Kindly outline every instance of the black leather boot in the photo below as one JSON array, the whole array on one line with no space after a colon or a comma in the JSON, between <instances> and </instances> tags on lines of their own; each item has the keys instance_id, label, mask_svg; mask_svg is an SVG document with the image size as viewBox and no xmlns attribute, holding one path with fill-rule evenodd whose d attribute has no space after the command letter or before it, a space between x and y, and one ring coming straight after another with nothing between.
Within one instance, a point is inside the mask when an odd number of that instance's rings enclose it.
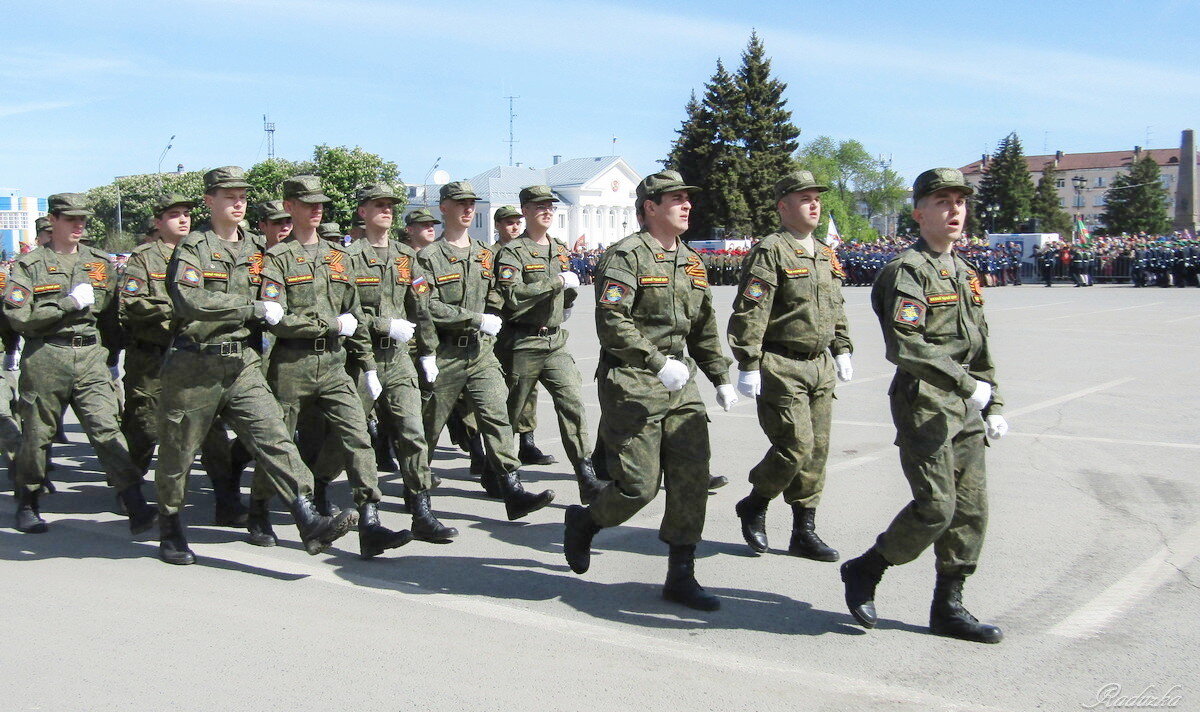
<instances>
[{"instance_id":1,"label":"black leather boot","mask_svg":"<svg viewBox=\"0 0 1200 712\"><path fill-rule=\"evenodd\" d=\"M359 518L358 528L360 548L360 555L364 558L371 558L380 554L386 550L400 547L412 541L414 535L408 530L393 531L382 526L379 519L377 504L369 501L358 508Z\"/></svg>"},{"instance_id":2,"label":"black leather boot","mask_svg":"<svg viewBox=\"0 0 1200 712\"><path fill-rule=\"evenodd\" d=\"M600 481L605 482L611 481L611 477L607 470L607 456L603 440L598 437L590 459L592 463L597 477Z\"/></svg>"},{"instance_id":3,"label":"black leather boot","mask_svg":"<svg viewBox=\"0 0 1200 712\"><path fill-rule=\"evenodd\" d=\"M480 476L480 482L488 497L495 499L503 499L504 495L503 488L498 474L494 471L490 465L485 463L483 472Z\"/></svg>"},{"instance_id":4,"label":"black leather boot","mask_svg":"<svg viewBox=\"0 0 1200 712\"><path fill-rule=\"evenodd\" d=\"M836 562L839 558L839 552L826 544L815 532L815 508L805 507L798 504L793 504L793 528L788 551L790 555L826 562Z\"/></svg>"},{"instance_id":5,"label":"black leather boot","mask_svg":"<svg viewBox=\"0 0 1200 712\"><path fill-rule=\"evenodd\" d=\"M889 564L873 546L861 556L846 562L841 566L840 575L845 587L845 601L853 617L866 628L874 628L878 620L874 602L876 587Z\"/></svg>"},{"instance_id":6,"label":"black leather boot","mask_svg":"<svg viewBox=\"0 0 1200 712\"><path fill-rule=\"evenodd\" d=\"M335 516L324 516L319 514L312 499L302 495L288 505L292 514L307 552L311 555L316 555L326 550L337 539L349 532L358 523L358 512L354 510L342 510Z\"/></svg>"},{"instance_id":7,"label":"black leather boot","mask_svg":"<svg viewBox=\"0 0 1200 712\"><path fill-rule=\"evenodd\" d=\"M582 459L576 469L576 476L581 502L585 505L590 504L606 486L597 476L591 458Z\"/></svg>"},{"instance_id":8,"label":"black leather boot","mask_svg":"<svg viewBox=\"0 0 1200 712\"><path fill-rule=\"evenodd\" d=\"M38 501L38 492L29 490L24 487L18 486L15 493L17 504L15 520L15 527L18 531L29 534L44 533L48 530L48 525L40 516L40 511Z\"/></svg>"},{"instance_id":9,"label":"black leather boot","mask_svg":"<svg viewBox=\"0 0 1200 712\"><path fill-rule=\"evenodd\" d=\"M729 481L728 478L722 475L716 475L714 476L710 476L708 487L710 491L721 488L727 485Z\"/></svg>"},{"instance_id":10,"label":"black leather boot","mask_svg":"<svg viewBox=\"0 0 1200 712\"><path fill-rule=\"evenodd\" d=\"M758 494L752 490L750 494L736 504L735 511L741 522L741 528L743 537L752 550L758 553L768 552L768 538L765 530L766 514L770 500Z\"/></svg>"},{"instance_id":11,"label":"black leather boot","mask_svg":"<svg viewBox=\"0 0 1200 712\"><path fill-rule=\"evenodd\" d=\"M336 516L341 510L337 505L332 503L328 497L328 490L330 483L325 481L316 481L314 484L314 495L313 500L315 504L317 511L321 516L330 517Z\"/></svg>"},{"instance_id":12,"label":"black leather boot","mask_svg":"<svg viewBox=\"0 0 1200 712\"><path fill-rule=\"evenodd\" d=\"M525 465L547 465L557 463L556 457L543 453L536 445L534 441L534 436L532 432L520 433L518 438L519 442L518 457L519 461Z\"/></svg>"},{"instance_id":13,"label":"black leather boot","mask_svg":"<svg viewBox=\"0 0 1200 712\"><path fill-rule=\"evenodd\" d=\"M195 563L195 556L189 547L184 534L184 529L178 513L174 514L159 517L160 536L159 555L161 560L167 563L178 565L187 565Z\"/></svg>"},{"instance_id":14,"label":"black leather boot","mask_svg":"<svg viewBox=\"0 0 1200 712\"><path fill-rule=\"evenodd\" d=\"M241 528L247 526L248 518L248 510L242 501L240 488L241 470L234 469L232 477L228 478L220 477L212 480L215 501L214 522L215 526L234 527Z\"/></svg>"},{"instance_id":15,"label":"black leather boot","mask_svg":"<svg viewBox=\"0 0 1200 712\"><path fill-rule=\"evenodd\" d=\"M119 492L119 497L126 511L129 521L131 534L138 534L146 531L154 526L158 514L157 508L147 503L141 489L141 482L130 486Z\"/></svg>"},{"instance_id":16,"label":"black leather boot","mask_svg":"<svg viewBox=\"0 0 1200 712\"><path fill-rule=\"evenodd\" d=\"M486 454L481 433L477 433L468 439L467 444L470 457L470 467L469 471L471 475L480 476L486 474L488 467Z\"/></svg>"},{"instance_id":17,"label":"black leather boot","mask_svg":"<svg viewBox=\"0 0 1200 712\"><path fill-rule=\"evenodd\" d=\"M429 492L425 492L409 494L410 511L413 515L412 528L413 537L424 542L447 543L457 536L459 532L456 528L443 525L432 513Z\"/></svg>"},{"instance_id":18,"label":"black leather boot","mask_svg":"<svg viewBox=\"0 0 1200 712\"><path fill-rule=\"evenodd\" d=\"M694 570L695 545L670 545L667 579L662 591L663 598L699 611L717 611L720 607L720 600L703 589L695 579Z\"/></svg>"},{"instance_id":19,"label":"black leather boot","mask_svg":"<svg viewBox=\"0 0 1200 712\"><path fill-rule=\"evenodd\" d=\"M248 515L247 528L249 533L248 542L255 546L266 547L272 547L278 545L278 539L273 530L270 519L268 500L258 500L252 499Z\"/></svg>"},{"instance_id":20,"label":"black leather boot","mask_svg":"<svg viewBox=\"0 0 1200 712\"><path fill-rule=\"evenodd\" d=\"M501 491L505 505L508 519L512 521L523 517L548 505L553 501L555 494L553 490L546 490L538 494L531 493L524 489L517 471L499 475L499 479Z\"/></svg>"},{"instance_id":21,"label":"black leather boot","mask_svg":"<svg viewBox=\"0 0 1200 712\"><path fill-rule=\"evenodd\" d=\"M979 643L999 643L1003 637L1001 629L995 626L979 622L962 604L962 593L965 577L937 574L933 599L930 610L930 629L935 634Z\"/></svg>"},{"instance_id":22,"label":"black leather boot","mask_svg":"<svg viewBox=\"0 0 1200 712\"><path fill-rule=\"evenodd\" d=\"M368 420L368 429L371 442L375 455L377 470L381 472L395 472L399 466L393 456L391 440L380 426L378 420Z\"/></svg>"},{"instance_id":23,"label":"black leather boot","mask_svg":"<svg viewBox=\"0 0 1200 712\"><path fill-rule=\"evenodd\" d=\"M566 508L565 515L565 527L563 548L566 560L572 571L578 574L586 573L590 566L591 544L593 537L601 528L593 519L588 508L578 505L571 505Z\"/></svg>"}]
</instances>

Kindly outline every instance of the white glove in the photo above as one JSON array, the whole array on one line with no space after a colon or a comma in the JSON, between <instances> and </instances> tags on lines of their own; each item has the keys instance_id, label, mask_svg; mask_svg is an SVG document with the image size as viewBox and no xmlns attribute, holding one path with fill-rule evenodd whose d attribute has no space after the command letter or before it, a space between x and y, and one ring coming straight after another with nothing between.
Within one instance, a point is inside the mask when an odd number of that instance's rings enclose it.
<instances>
[{"instance_id":1,"label":"white glove","mask_svg":"<svg viewBox=\"0 0 1200 712\"><path fill-rule=\"evenodd\" d=\"M740 392L748 397L757 398L761 393L761 375L759 370L747 371L739 371L738 375L737 388Z\"/></svg>"},{"instance_id":2,"label":"white glove","mask_svg":"<svg viewBox=\"0 0 1200 712\"><path fill-rule=\"evenodd\" d=\"M376 370L369 370L365 372L365 383L368 394L372 401L376 401L383 392L383 387L380 381Z\"/></svg>"},{"instance_id":3,"label":"white glove","mask_svg":"<svg viewBox=\"0 0 1200 712\"><path fill-rule=\"evenodd\" d=\"M20 355L20 351L14 351L5 354L4 361L4 370L11 371L15 371L19 369Z\"/></svg>"},{"instance_id":4,"label":"white glove","mask_svg":"<svg viewBox=\"0 0 1200 712\"><path fill-rule=\"evenodd\" d=\"M1008 432L1009 427L1003 416L999 415L988 415L985 421L987 435L990 439L997 440L1003 437Z\"/></svg>"},{"instance_id":5,"label":"white glove","mask_svg":"<svg viewBox=\"0 0 1200 712\"><path fill-rule=\"evenodd\" d=\"M86 282L77 285L71 289L68 296L74 300L78 309L84 309L95 304L95 293L91 284Z\"/></svg>"},{"instance_id":6,"label":"white glove","mask_svg":"<svg viewBox=\"0 0 1200 712\"><path fill-rule=\"evenodd\" d=\"M358 320L352 314L344 313L337 317L338 331L339 335L347 337L353 335L358 326Z\"/></svg>"},{"instance_id":7,"label":"white glove","mask_svg":"<svg viewBox=\"0 0 1200 712\"><path fill-rule=\"evenodd\" d=\"M284 314L283 308L278 302L264 301L263 304L264 320L270 325L275 325L280 322Z\"/></svg>"},{"instance_id":8,"label":"white glove","mask_svg":"<svg viewBox=\"0 0 1200 712\"><path fill-rule=\"evenodd\" d=\"M991 401L992 395L992 387L990 383L980 381L976 381L976 387L972 396L965 401L971 410L980 411Z\"/></svg>"},{"instance_id":9,"label":"white glove","mask_svg":"<svg viewBox=\"0 0 1200 712\"><path fill-rule=\"evenodd\" d=\"M572 314L573 308L565 308L563 314L563 319L564 321L570 318L571 314Z\"/></svg>"},{"instance_id":10,"label":"white glove","mask_svg":"<svg viewBox=\"0 0 1200 712\"><path fill-rule=\"evenodd\" d=\"M843 353L835 356L835 366L838 379L843 382L850 382L853 377L853 367L851 361L851 355L848 353Z\"/></svg>"},{"instance_id":11,"label":"white glove","mask_svg":"<svg viewBox=\"0 0 1200 712\"><path fill-rule=\"evenodd\" d=\"M577 275L572 270L558 273L559 278L562 282L564 289L577 289L580 285L580 281Z\"/></svg>"},{"instance_id":12,"label":"white glove","mask_svg":"<svg viewBox=\"0 0 1200 712\"><path fill-rule=\"evenodd\" d=\"M419 363L428 383L433 384L439 374L439 370L436 364L436 360L435 356L423 356L419 358Z\"/></svg>"},{"instance_id":13,"label":"white glove","mask_svg":"<svg viewBox=\"0 0 1200 712\"><path fill-rule=\"evenodd\" d=\"M734 404L736 404L739 400L735 390L733 386L729 384L718 385L716 391L716 398L718 403L723 409L726 412L730 411Z\"/></svg>"},{"instance_id":14,"label":"white glove","mask_svg":"<svg viewBox=\"0 0 1200 712\"><path fill-rule=\"evenodd\" d=\"M502 326L502 321L499 316L492 314L484 314L481 318L481 322L479 330L486 334L494 336L498 334Z\"/></svg>"},{"instance_id":15,"label":"white glove","mask_svg":"<svg viewBox=\"0 0 1200 712\"><path fill-rule=\"evenodd\" d=\"M118 366L110 366L108 370L114 382L120 382L120 377L119 370Z\"/></svg>"},{"instance_id":16,"label":"white glove","mask_svg":"<svg viewBox=\"0 0 1200 712\"><path fill-rule=\"evenodd\" d=\"M682 362L673 358L668 358L665 364L657 375L668 391L679 391L684 387L690 378L690 373L688 367Z\"/></svg>"},{"instance_id":17,"label":"white glove","mask_svg":"<svg viewBox=\"0 0 1200 712\"><path fill-rule=\"evenodd\" d=\"M389 337L400 342L408 342L413 336L415 332L415 323L403 319L392 319L389 328Z\"/></svg>"}]
</instances>

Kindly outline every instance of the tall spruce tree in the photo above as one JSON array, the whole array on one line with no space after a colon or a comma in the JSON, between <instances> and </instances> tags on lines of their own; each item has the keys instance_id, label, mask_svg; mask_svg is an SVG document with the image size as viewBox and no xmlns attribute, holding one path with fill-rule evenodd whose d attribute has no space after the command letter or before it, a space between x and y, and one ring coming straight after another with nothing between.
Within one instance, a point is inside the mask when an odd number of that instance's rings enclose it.
<instances>
[{"instance_id":1,"label":"tall spruce tree","mask_svg":"<svg viewBox=\"0 0 1200 712\"><path fill-rule=\"evenodd\" d=\"M1059 204L1059 198L1057 190L1057 181L1059 177L1059 172L1054 166L1053 162L1046 162L1042 174L1037 184L1031 203L1032 216L1039 221L1040 232L1056 232L1065 240L1069 239L1073 229L1071 217Z\"/></svg>"},{"instance_id":2,"label":"tall spruce tree","mask_svg":"<svg viewBox=\"0 0 1200 712\"><path fill-rule=\"evenodd\" d=\"M1168 192L1161 182L1161 173L1158 165L1152 157L1146 155L1132 164L1129 173L1120 175L1115 178L1105 196L1106 207L1100 218L1110 234L1144 232L1150 234L1163 234L1171 229L1171 220L1167 217Z\"/></svg>"},{"instance_id":3,"label":"tall spruce tree","mask_svg":"<svg viewBox=\"0 0 1200 712\"><path fill-rule=\"evenodd\" d=\"M1015 132L1003 138L988 164L979 189L975 208L996 204L999 209L994 221L994 232L1019 232L1031 216L1031 204L1035 190L1019 138Z\"/></svg>"}]
</instances>

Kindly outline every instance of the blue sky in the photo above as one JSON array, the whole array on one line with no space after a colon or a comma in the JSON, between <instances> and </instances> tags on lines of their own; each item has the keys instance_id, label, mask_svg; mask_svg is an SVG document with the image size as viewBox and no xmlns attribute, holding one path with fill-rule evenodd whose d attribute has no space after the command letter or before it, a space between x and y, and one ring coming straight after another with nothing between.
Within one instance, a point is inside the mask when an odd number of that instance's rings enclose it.
<instances>
[{"instance_id":1,"label":"blue sky","mask_svg":"<svg viewBox=\"0 0 1200 712\"><path fill-rule=\"evenodd\" d=\"M33 195L89 189L118 175L153 172L170 135L176 136L163 168L250 165L266 157L261 117L266 112L277 125L276 154L283 158L306 159L316 143L359 145L397 163L408 182L420 182L435 161L457 179L507 162L508 95L518 95L514 160L541 167L553 156L624 155L641 173L653 170L667 151L691 90L700 91L719 57L735 67L752 28L762 35L804 141L823 135L860 140L872 154L891 155L894 167L910 179L928 166L967 164L1015 129L1031 154L1060 149L1070 152L1177 146L1181 128L1200 128L1200 67L1189 39L1200 22L1198 2L960 3L828 2L822 5L783 1L652 3L619 0L421 3L374 0L171 0L167 2L8 2L2 6L6 37L0 48L0 186Z\"/></svg>"}]
</instances>

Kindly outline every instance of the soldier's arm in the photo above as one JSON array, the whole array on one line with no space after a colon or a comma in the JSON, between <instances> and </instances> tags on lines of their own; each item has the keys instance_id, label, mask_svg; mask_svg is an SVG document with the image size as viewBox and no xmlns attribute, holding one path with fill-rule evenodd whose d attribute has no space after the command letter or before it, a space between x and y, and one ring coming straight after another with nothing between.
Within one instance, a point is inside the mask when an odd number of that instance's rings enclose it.
<instances>
[{"instance_id":1,"label":"soldier's arm","mask_svg":"<svg viewBox=\"0 0 1200 712\"><path fill-rule=\"evenodd\" d=\"M519 317L562 290L563 282L556 274L545 274L543 278L526 284L523 278L524 263L516 250L506 247L501 249L497 259L497 288L504 305L513 317Z\"/></svg>"},{"instance_id":2,"label":"soldier's arm","mask_svg":"<svg viewBox=\"0 0 1200 712\"><path fill-rule=\"evenodd\" d=\"M345 345L349 354L358 362L363 371L377 370L368 320L368 316L364 311L359 300L357 290L354 285L355 273L352 260L349 272L349 287L344 290L342 313L352 314L358 322L357 326L353 334L345 338Z\"/></svg>"},{"instance_id":3,"label":"soldier's arm","mask_svg":"<svg viewBox=\"0 0 1200 712\"><path fill-rule=\"evenodd\" d=\"M390 318L385 315L382 293L385 287L381 279L376 283L376 270L369 266L365 253L360 253L352 256L350 263L355 273L354 282L356 292L369 286L375 286L381 294L379 303L372 305L365 303L359 293L359 303L362 314L360 321L368 324L368 333L387 334L390 326ZM390 280L396 281L393 275ZM392 273L385 271L385 275Z\"/></svg>"},{"instance_id":4,"label":"soldier's arm","mask_svg":"<svg viewBox=\"0 0 1200 712\"><path fill-rule=\"evenodd\" d=\"M405 311L408 319L416 324L414 337L418 356L434 355L438 347L438 339L435 327L430 315L429 306L429 297L431 290L427 276L421 265L417 263L413 265L411 288L407 290L405 301Z\"/></svg>"},{"instance_id":5,"label":"soldier's arm","mask_svg":"<svg viewBox=\"0 0 1200 712\"><path fill-rule=\"evenodd\" d=\"M749 256L740 281L731 316L727 326L727 339L740 370L752 371L760 369L763 337L773 308L773 301L778 284L778 280L773 253L766 249L757 248Z\"/></svg>"},{"instance_id":6,"label":"soldier's arm","mask_svg":"<svg viewBox=\"0 0 1200 712\"><path fill-rule=\"evenodd\" d=\"M972 378L987 382L992 385L992 399L983 411L983 416L1003 414L1004 401L996 379L996 371L989 344L989 329L981 310L979 327L983 336L983 346L975 358L971 361L969 373Z\"/></svg>"},{"instance_id":7,"label":"soldier's arm","mask_svg":"<svg viewBox=\"0 0 1200 712\"><path fill-rule=\"evenodd\" d=\"M598 272L596 282L597 307L595 316L597 331L601 347L625 363L650 370L656 374L666 363L668 357L661 352L638 329L631 315L638 291L635 265L630 263L630 256L626 254L613 254Z\"/></svg>"},{"instance_id":8,"label":"soldier's arm","mask_svg":"<svg viewBox=\"0 0 1200 712\"><path fill-rule=\"evenodd\" d=\"M688 352L697 363L698 367L715 386L729 384L729 368L731 361L721 350L721 340L713 307L711 290L705 287L700 310L687 337Z\"/></svg>"},{"instance_id":9,"label":"soldier's arm","mask_svg":"<svg viewBox=\"0 0 1200 712\"><path fill-rule=\"evenodd\" d=\"M429 298L429 312L433 323L436 327L446 329L460 329L470 327L478 329L480 325L482 315L457 305L449 304L441 299L436 273L427 259L422 258L420 262L427 274L427 282L431 287Z\"/></svg>"},{"instance_id":10,"label":"soldier's arm","mask_svg":"<svg viewBox=\"0 0 1200 712\"><path fill-rule=\"evenodd\" d=\"M834 340L831 346L831 352L835 356L845 353L853 353L853 345L850 337L847 317L845 311L845 303L841 280L837 280L834 290L836 316L834 326Z\"/></svg>"},{"instance_id":11,"label":"soldier's arm","mask_svg":"<svg viewBox=\"0 0 1200 712\"><path fill-rule=\"evenodd\" d=\"M264 258L264 262L260 292L260 299L267 300L277 292L278 298L273 299L285 310L282 319L276 324L269 327L271 332L281 338L302 338L311 339L335 336L338 332L336 321L331 323L316 314L312 307L302 309L289 306L283 257L269 252Z\"/></svg>"},{"instance_id":12,"label":"soldier's arm","mask_svg":"<svg viewBox=\"0 0 1200 712\"><path fill-rule=\"evenodd\" d=\"M170 298L166 296L151 296L150 291L150 279L144 253L135 253L129 258L119 292L119 315L121 322L127 326L146 323L155 324L170 320L173 310Z\"/></svg>"},{"instance_id":13,"label":"soldier's arm","mask_svg":"<svg viewBox=\"0 0 1200 712\"><path fill-rule=\"evenodd\" d=\"M70 296L64 295L56 299L34 300L33 282L27 266L21 262L15 262L11 269L4 301L4 309L10 323L15 330L26 337L36 337L51 333L61 320L69 313L76 310L76 304Z\"/></svg>"},{"instance_id":14,"label":"soldier's arm","mask_svg":"<svg viewBox=\"0 0 1200 712\"><path fill-rule=\"evenodd\" d=\"M201 260L194 254L194 249L185 243L176 249L168 269L168 281L167 286L175 313L181 319L192 321L228 321L244 323L255 317L262 317L262 307L243 295L206 290Z\"/></svg>"}]
</instances>

